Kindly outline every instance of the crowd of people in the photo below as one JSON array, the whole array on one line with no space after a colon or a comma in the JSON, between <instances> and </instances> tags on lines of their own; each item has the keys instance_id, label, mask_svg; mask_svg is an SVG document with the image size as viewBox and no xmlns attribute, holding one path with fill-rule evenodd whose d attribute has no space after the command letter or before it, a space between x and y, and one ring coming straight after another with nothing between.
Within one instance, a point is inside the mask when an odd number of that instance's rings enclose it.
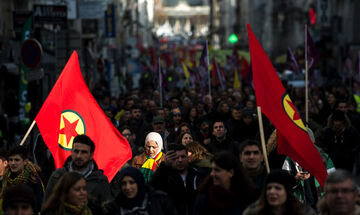
<instances>
[{"instance_id":1,"label":"crowd of people","mask_svg":"<svg viewBox=\"0 0 360 215\"><path fill-rule=\"evenodd\" d=\"M41 172L46 166L29 158L29 146L15 146L9 150L0 150L1 200L1 214L39 214L139 214L178 214L182 215L199 214L219 214L223 215L240 214L248 215L257 214L360 214L356 177L359 173L360 162L359 157L360 102L356 98L356 85L351 91L344 86L324 88L316 87L311 89L309 105L309 119L307 123L309 136L320 154L329 174L323 188L318 181L295 161L288 157L277 154L276 129L264 116L264 128L268 151L264 152L259 142L260 138L253 87L245 85L239 88L228 86L225 90L218 88L212 88L211 94L203 95L199 86L184 88L168 88L165 96L143 78L141 88L130 90L119 98L112 97L105 91L95 89L94 94L101 107L114 125L127 140L132 150L132 158L124 165L110 183L92 156L96 150L94 142L87 135L79 135L74 138L71 154L60 169L54 169L47 174ZM283 83L301 116L305 115L305 96L302 88L293 88ZM264 156L269 157L270 173L265 166Z\"/></svg>"}]
</instances>

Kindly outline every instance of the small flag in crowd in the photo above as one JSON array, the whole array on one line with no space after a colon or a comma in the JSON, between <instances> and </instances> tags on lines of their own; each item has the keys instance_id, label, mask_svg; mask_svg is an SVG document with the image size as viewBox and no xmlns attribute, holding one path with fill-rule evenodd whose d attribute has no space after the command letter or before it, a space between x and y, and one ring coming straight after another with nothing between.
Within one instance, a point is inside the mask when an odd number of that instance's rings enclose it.
<instances>
[{"instance_id":1,"label":"small flag in crowd","mask_svg":"<svg viewBox=\"0 0 360 215\"><path fill-rule=\"evenodd\" d=\"M242 56L240 61L241 63L241 70L242 80L244 84L251 85L252 81L252 73L251 68L249 64L245 58L245 57Z\"/></svg>"},{"instance_id":2,"label":"small flag in crowd","mask_svg":"<svg viewBox=\"0 0 360 215\"><path fill-rule=\"evenodd\" d=\"M190 86L190 74L188 69L184 62L183 61L182 66L185 78L185 80L184 84L186 88L189 88Z\"/></svg>"},{"instance_id":3,"label":"small flag in crowd","mask_svg":"<svg viewBox=\"0 0 360 215\"><path fill-rule=\"evenodd\" d=\"M278 139L278 153L287 155L295 161L299 163L302 168L305 169L317 179L323 187L327 173L327 172L319 153L312 142L302 121L296 109L289 96L286 92L278 76L269 59L248 24L248 39L252 65L253 79L256 97L257 105L261 107L261 110L274 125L277 129Z\"/></svg>"},{"instance_id":4,"label":"small flag in crowd","mask_svg":"<svg viewBox=\"0 0 360 215\"><path fill-rule=\"evenodd\" d=\"M234 73L234 79L233 88L236 89L241 88L241 85L239 77L240 77L239 74L238 70L235 66Z\"/></svg>"},{"instance_id":5,"label":"small flag in crowd","mask_svg":"<svg viewBox=\"0 0 360 215\"><path fill-rule=\"evenodd\" d=\"M213 86L217 86L220 85L220 86L224 91L225 89L225 78L224 74L221 70L217 61L216 60L215 56L213 57L212 68L212 84Z\"/></svg>"},{"instance_id":6,"label":"small flag in crowd","mask_svg":"<svg viewBox=\"0 0 360 215\"><path fill-rule=\"evenodd\" d=\"M104 173L108 178L110 182L123 164L129 160L132 156L131 149L127 141L114 126L97 103L88 89L81 73L77 53L74 51L47 98L37 115L35 119L45 143L54 157L56 169L62 167L67 157L71 155L71 151L74 137L79 134L85 134L91 138L95 144L95 151L93 157L100 169L104 169Z\"/></svg>"},{"instance_id":7,"label":"small flag in crowd","mask_svg":"<svg viewBox=\"0 0 360 215\"><path fill-rule=\"evenodd\" d=\"M199 60L199 72L201 79L205 78L207 75L209 67L209 57L207 43L206 43L203 48L202 53Z\"/></svg>"},{"instance_id":8,"label":"small flag in crowd","mask_svg":"<svg viewBox=\"0 0 360 215\"><path fill-rule=\"evenodd\" d=\"M290 68L295 74L301 74L301 70L300 65L299 65L295 55L293 53L289 46L288 48L287 57L287 64Z\"/></svg>"},{"instance_id":9,"label":"small flag in crowd","mask_svg":"<svg viewBox=\"0 0 360 215\"><path fill-rule=\"evenodd\" d=\"M306 46L308 66L309 70L315 66L318 62L320 58L320 53L312 39L308 30L307 31L307 42Z\"/></svg>"}]
</instances>

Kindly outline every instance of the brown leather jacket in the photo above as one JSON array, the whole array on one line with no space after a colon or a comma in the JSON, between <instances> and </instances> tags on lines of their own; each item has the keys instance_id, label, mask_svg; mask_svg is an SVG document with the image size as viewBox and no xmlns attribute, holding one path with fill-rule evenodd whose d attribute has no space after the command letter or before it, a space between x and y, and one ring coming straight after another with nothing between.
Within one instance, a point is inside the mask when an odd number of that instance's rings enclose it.
<instances>
[{"instance_id":1,"label":"brown leather jacket","mask_svg":"<svg viewBox=\"0 0 360 215\"><path fill-rule=\"evenodd\" d=\"M131 166L136 168L139 169L140 169L142 165L143 165L146 160L146 157L145 152L141 154L134 157L132 161ZM164 161L165 156L164 152L162 156L158 162L157 161L156 165L155 169L158 168L161 162Z\"/></svg>"}]
</instances>

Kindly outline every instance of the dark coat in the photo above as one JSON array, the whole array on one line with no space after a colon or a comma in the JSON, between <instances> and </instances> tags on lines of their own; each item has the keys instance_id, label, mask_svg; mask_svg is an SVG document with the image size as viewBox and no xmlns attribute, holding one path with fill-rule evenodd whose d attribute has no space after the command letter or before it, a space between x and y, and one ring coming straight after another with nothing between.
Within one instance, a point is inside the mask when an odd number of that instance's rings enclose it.
<instances>
[{"instance_id":1,"label":"dark coat","mask_svg":"<svg viewBox=\"0 0 360 215\"><path fill-rule=\"evenodd\" d=\"M156 170L150 183L155 189L161 190L167 193L169 197L175 205L180 214L191 214L192 209L197 195L197 188L201 181L202 180L199 174L194 168L188 167L188 172L186 178L186 188L184 182L178 172L170 167L165 165L163 162L157 170Z\"/></svg>"},{"instance_id":2,"label":"dark coat","mask_svg":"<svg viewBox=\"0 0 360 215\"><path fill-rule=\"evenodd\" d=\"M324 128L319 139L319 144L322 149L327 153L332 160L334 164L335 168L340 169L339 168L348 170L348 171L352 172L355 161L355 157L358 155L360 147L359 146L358 141L360 137L359 133L351 125L350 120L346 116L344 124L345 130L340 133L335 133L335 131L332 116L330 116L328 120L328 124L326 128Z\"/></svg>"},{"instance_id":3,"label":"dark coat","mask_svg":"<svg viewBox=\"0 0 360 215\"><path fill-rule=\"evenodd\" d=\"M244 215L259 215L259 201L256 201L247 207L243 214ZM301 203L300 203L302 206L300 211L296 211L298 215L299 214L312 215L316 215L316 212L309 206L304 205ZM283 211L285 212L281 214L285 214L284 215L290 214L294 214L293 212L289 211ZM269 212L266 214L271 214L271 212L270 211L266 211ZM304 211L301 211L302 210Z\"/></svg>"},{"instance_id":4,"label":"dark coat","mask_svg":"<svg viewBox=\"0 0 360 215\"><path fill-rule=\"evenodd\" d=\"M168 198L166 193L156 190L149 186L147 186L147 190L144 199L142 203L143 206L127 209L132 211L131 214L135 215L139 215L144 214L144 210L150 215L179 215L173 204ZM122 206L121 194L119 194L114 200L104 205L103 210L103 215L122 215L122 210L126 210Z\"/></svg>"},{"instance_id":5,"label":"dark coat","mask_svg":"<svg viewBox=\"0 0 360 215\"><path fill-rule=\"evenodd\" d=\"M237 201L236 193L229 194L222 192L216 192L218 191L211 192L211 187L208 192L201 192L196 199L192 215L237 215L242 213L246 206L243 202ZM210 193L214 194L212 198Z\"/></svg>"},{"instance_id":6,"label":"dark coat","mask_svg":"<svg viewBox=\"0 0 360 215\"><path fill-rule=\"evenodd\" d=\"M216 154L217 152L224 151L228 151L234 153L234 155L237 155L237 150L239 143L239 142L233 140L227 135L226 139L223 141L221 142L217 141L214 137L212 140L207 146L206 144L206 149L212 154Z\"/></svg>"},{"instance_id":7,"label":"dark coat","mask_svg":"<svg viewBox=\"0 0 360 215\"><path fill-rule=\"evenodd\" d=\"M87 193L93 197L100 203L107 201L108 201L112 198L111 193L110 186L107 177L103 174L103 170L98 169L97 163L93 159L92 161L94 165L94 168L90 175L85 178L87 187ZM69 172L69 167L71 160L71 156L69 156L66 161L63 167L56 170L53 173L50 177L49 181L46 188L45 197L45 201L48 199L51 194L54 187L61 177L63 175L68 172Z\"/></svg>"}]
</instances>

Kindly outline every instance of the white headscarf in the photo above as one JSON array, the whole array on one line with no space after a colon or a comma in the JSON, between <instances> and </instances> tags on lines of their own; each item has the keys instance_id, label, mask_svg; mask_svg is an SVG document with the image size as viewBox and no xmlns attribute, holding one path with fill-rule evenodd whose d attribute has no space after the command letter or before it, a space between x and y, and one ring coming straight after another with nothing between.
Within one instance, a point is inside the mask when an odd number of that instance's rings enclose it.
<instances>
[{"instance_id":1,"label":"white headscarf","mask_svg":"<svg viewBox=\"0 0 360 215\"><path fill-rule=\"evenodd\" d=\"M155 141L157 143L158 147L158 152L157 150L156 155L161 152L161 151L163 148L163 142L162 138L160 134L156 132L151 132L146 136L145 143L145 144L150 141Z\"/></svg>"}]
</instances>

